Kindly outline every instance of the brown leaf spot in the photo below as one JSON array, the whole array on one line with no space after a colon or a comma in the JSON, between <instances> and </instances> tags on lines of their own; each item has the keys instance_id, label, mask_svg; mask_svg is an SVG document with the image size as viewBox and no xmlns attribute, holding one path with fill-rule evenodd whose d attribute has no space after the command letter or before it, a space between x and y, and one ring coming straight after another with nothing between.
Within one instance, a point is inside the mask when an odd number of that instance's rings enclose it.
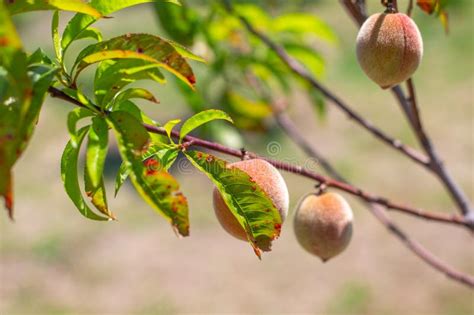
<instances>
[{"instance_id":1,"label":"brown leaf spot","mask_svg":"<svg viewBox=\"0 0 474 315\"><path fill-rule=\"evenodd\" d=\"M8 38L6 37L0 37L0 46L8 46L9 42Z\"/></svg>"}]
</instances>

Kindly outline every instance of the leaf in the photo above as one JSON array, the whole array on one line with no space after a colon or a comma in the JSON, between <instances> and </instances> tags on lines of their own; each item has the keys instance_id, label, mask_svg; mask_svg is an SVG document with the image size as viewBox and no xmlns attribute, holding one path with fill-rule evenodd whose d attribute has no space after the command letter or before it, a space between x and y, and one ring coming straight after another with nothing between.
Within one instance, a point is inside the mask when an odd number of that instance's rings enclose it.
<instances>
[{"instance_id":1,"label":"leaf","mask_svg":"<svg viewBox=\"0 0 474 315\"><path fill-rule=\"evenodd\" d=\"M216 186L225 202L233 214L247 233L248 239L258 257L261 255L260 250L266 251L270 251L272 241L279 236L282 222L279 212L273 203L260 186L253 182L248 174L236 168L227 167L227 162L214 156L202 152L194 151L186 151L185 155L195 167L208 176Z\"/></svg>"},{"instance_id":2,"label":"leaf","mask_svg":"<svg viewBox=\"0 0 474 315\"><path fill-rule=\"evenodd\" d=\"M154 103L159 103L159 102L150 91L147 90L142 88L131 88L121 92L116 95L113 101L113 104L118 103L134 98L139 98L147 100Z\"/></svg>"},{"instance_id":3,"label":"leaf","mask_svg":"<svg viewBox=\"0 0 474 315\"><path fill-rule=\"evenodd\" d=\"M175 178L165 171L161 165L155 160L142 161L142 154L148 149L150 138L140 121L128 113L123 111L114 111L108 115L108 121L114 130L118 141L120 153L125 164L126 168L130 170L130 177L136 189L140 194L144 200L171 222L173 228L182 236L189 236L188 204L186 199L179 190L179 185Z\"/></svg>"},{"instance_id":4,"label":"leaf","mask_svg":"<svg viewBox=\"0 0 474 315\"><path fill-rule=\"evenodd\" d=\"M446 5L447 7L448 1L438 0L417 0L417 4L420 9L429 15L436 14L438 17L444 28L446 33L450 32L449 31L449 22L448 13L446 9L445 10Z\"/></svg>"},{"instance_id":5,"label":"leaf","mask_svg":"<svg viewBox=\"0 0 474 315\"><path fill-rule=\"evenodd\" d=\"M165 130L167 134L170 141L173 141L171 136L173 128L182 121L179 119L174 119L176 120L171 120L166 123L163 127Z\"/></svg>"},{"instance_id":6,"label":"leaf","mask_svg":"<svg viewBox=\"0 0 474 315\"><path fill-rule=\"evenodd\" d=\"M108 146L108 126L104 118L98 117L94 117L92 120L92 124L89 130L88 143L86 155L86 163L88 171L89 176L91 180L91 185L93 189L97 188L101 182Z\"/></svg>"},{"instance_id":7,"label":"leaf","mask_svg":"<svg viewBox=\"0 0 474 315\"><path fill-rule=\"evenodd\" d=\"M307 67L310 72L317 77L323 76L325 71L325 67L324 60L320 54L311 48L304 45L292 43L285 43L284 46L288 53L306 67Z\"/></svg>"},{"instance_id":8,"label":"leaf","mask_svg":"<svg viewBox=\"0 0 474 315\"><path fill-rule=\"evenodd\" d=\"M55 11L53 15L51 31L52 31L52 36L55 53L57 58L61 63L62 59L62 50L60 44L60 35L58 30L59 20L59 11Z\"/></svg>"},{"instance_id":9,"label":"leaf","mask_svg":"<svg viewBox=\"0 0 474 315\"><path fill-rule=\"evenodd\" d=\"M62 10L67 11L78 12L86 14L91 16L95 18L99 18L102 16L100 12L95 9L89 4L83 1L79 0L70 0L66 1L62 0L16 0L12 1L6 1L8 9L12 15L31 11L44 10ZM115 2L115 1L109 1L111 2ZM104 1L105 2L110 2L108 1Z\"/></svg>"},{"instance_id":10,"label":"leaf","mask_svg":"<svg viewBox=\"0 0 474 315\"><path fill-rule=\"evenodd\" d=\"M179 142L181 143L182 139L193 130L197 128L202 125L214 120L226 120L232 123L234 122L229 115L223 111L214 109L202 111L194 115L183 123L180 132L180 137Z\"/></svg>"},{"instance_id":11,"label":"leaf","mask_svg":"<svg viewBox=\"0 0 474 315\"><path fill-rule=\"evenodd\" d=\"M77 146L73 147L70 141L67 143L61 159L61 176L66 192L82 215L93 220L103 221L108 220L107 218L100 216L95 213L88 207L83 198L81 192L78 180L77 168L79 151L82 143L89 128L89 125L80 129L77 134Z\"/></svg>"},{"instance_id":12,"label":"leaf","mask_svg":"<svg viewBox=\"0 0 474 315\"><path fill-rule=\"evenodd\" d=\"M82 14L76 14L69 22L64 30L61 45L64 51L66 51L72 42L81 38L80 34L98 19L88 15ZM153 0L117 0L113 1L99 0L92 0L89 4L97 10L104 16L108 15L125 8L144 3L153 2Z\"/></svg>"},{"instance_id":13,"label":"leaf","mask_svg":"<svg viewBox=\"0 0 474 315\"><path fill-rule=\"evenodd\" d=\"M144 161L150 158L158 159L158 161L163 168L163 169L167 171L175 161L178 156L180 150L177 146L171 147L165 147L161 145L152 144L148 149L146 153L142 155L142 160ZM115 196L116 196L121 187L128 177L131 171L127 168L125 163L122 163L116 176L115 183Z\"/></svg>"},{"instance_id":14,"label":"leaf","mask_svg":"<svg viewBox=\"0 0 474 315\"><path fill-rule=\"evenodd\" d=\"M57 70L46 65L28 67L28 58L22 50L21 42L3 1L0 1L0 82L2 86L0 91L0 197L4 198L6 207L11 218L13 214L13 200L12 177L11 169L25 149L32 134L38 118L39 112L47 90Z\"/></svg>"},{"instance_id":15,"label":"leaf","mask_svg":"<svg viewBox=\"0 0 474 315\"><path fill-rule=\"evenodd\" d=\"M78 107L69 112L67 120L67 125L71 140L70 141L72 146L75 148L78 146L77 131L76 126L78 121L84 118L89 117L94 115L95 114L91 111L85 108Z\"/></svg>"},{"instance_id":16,"label":"leaf","mask_svg":"<svg viewBox=\"0 0 474 315\"><path fill-rule=\"evenodd\" d=\"M168 41L156 36L148 34L127 34L115 38L88 46L80 52L72 68L76 70L73 81L75 82L78 76L82 70L91 64L109 59L137 59L146 61L156 64L172 73L193 88L196 81L193 71L187 62Z\"/></svg>"},{"instance_id":17,"label":"leaf","mask_svg":"<svg viewBox=\"0 0 474 315\"><path fill-rule=\"evenodd\" d=\"M108 146L108 126L104 118L98 117L94 117L92 120L92 124L89 128L88 141L86 153L86 159L84 175L86 195L90 198L93 205L101 212L111 219L115 219L113 213L109 211L107 203L105 187L103 177L103 172Z\"/></svg>"},{"instance_id":18,"label":"leaf","mask_svg":"<svg viewBox=\"0 0 474 315\"><path fill-rule=\"evenodd\" d=\"M169 3L161 2L155 2L155 11L159 17L159 21L161 26L173 40L188 46L191 46L198 31L199 19L199 15L188 6L184 5L182 6L170 5Z\"/></svg>"},{"instance_id":19,"label":"leaf","mask_svg":"<svg viewBox=\"0 0 474 315\"><path fill-rule=\"evenodd\" d=\"M129 84L139 80L151 80L160 83L165 83L166 81L157 64L137 59L120 59L118 60L108 60L101 62L96 72L94 82L94 91L96 100L99 105L103 107L107 105L114 97L119 92L126 86Z\"/></svg>"}]
</instances>

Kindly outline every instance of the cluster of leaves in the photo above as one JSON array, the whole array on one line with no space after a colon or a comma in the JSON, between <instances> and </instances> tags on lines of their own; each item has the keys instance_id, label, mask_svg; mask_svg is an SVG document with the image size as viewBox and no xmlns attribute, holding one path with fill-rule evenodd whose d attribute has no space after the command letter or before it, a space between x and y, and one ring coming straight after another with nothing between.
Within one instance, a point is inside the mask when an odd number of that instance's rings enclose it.
<instances>
[{"instance_id":1,"label":"cluster of leaves","mask_svg":"<svg viewBox=\"0 0 474 315\"><path fill-rule=\"evenodd\" d=\"M166 83L162 70L171 74L192 92L195 88L196 79L188 60L204 61L176 42L148 34L128 34L105 40L99 30L90 26L97 20L123 8L152 0L125 0L117 1L93 0L89 3L78 1L24 1L4 5L0 2L0 178L0 196L4 196L6 207L12 215L13 206L11 170L15 162L24 150L38 119L41 106L48 91L73 101L78 106L69 113L67 123L70 139L65 148L61 160L61 175L66 192L82 215L93 220L104 221L115 220L115 215L109 208L103 173L109 146L109 130L113 130L123 162L116 177L115 196L126 179L130 178L137 191L149 205L168 220L179 236L189 236L188 202L179 188L178 180L167 171L181 153L200 171L209 177L221 193L229 208L248 234L248 240L260 258L260 250L268 251L273 240L280 235L281 218L278 211L264 191L245 172L226 166L228 162L203 152L189 150L186 136L195 129L213 120L224 120L233 123L231 117L223 111L214 109L199 111L183 123L179 132L172 130L181 120L173 120L161 125L149 117L132 101L138 97L157 104L155 96L148 90L127 85L140 80L152 80L158 83ZM55 56L53 61L40 49L30 55L24 52L10 15L35 10L53 10L52 34ZM93 95L87 95L80 87L81 72L92 64L97 64L94 77ZM71 43L86 38L96 41L79 52L71 65L66 64L65 56ZM76 12L62 32L58 28L61 9ZM83 170L83 186L79 179L79 155L85 145L85 160ZM177 1L160 1L176 7L180 5Z\"/></svg>"},{"instance_id":2,"label":"cluster of leaves","mask_svg":"<svg viewBox=\"0 0 474 315\"><path fill-rule=\"evenodd\" d=\"M294 86L299 89L314 103L319 113L324 114L324 101L321 95L292 73L279 59L273 50L269 49L246 31L237 17L229 14L221 5L209 4L205 10L185 5L175 6L165 3L156 3L156 11L163 28L171 38L187 45L201 48L209 64L209 70L200 83L198 93L190 93L189 89L181 85L190 109L195 112L211 107L224 109L233 119L239 130L247 130L257 132L267 131L271 126L272 104L277 97L290 97ZM325 68L324 61L318 50L323 45L335 45L338 39L329 26L314 14L300 13L285 13L274 17L260 6L248 3L235 5L236 11L253 25L284 47L290 55L303 63L316 77L323 77ZM241 146L240 135L224 126L226 125L209 125L204 135L233 146ZM212 95L205 92L212 89Z\"/></svg>"}]
</instances>

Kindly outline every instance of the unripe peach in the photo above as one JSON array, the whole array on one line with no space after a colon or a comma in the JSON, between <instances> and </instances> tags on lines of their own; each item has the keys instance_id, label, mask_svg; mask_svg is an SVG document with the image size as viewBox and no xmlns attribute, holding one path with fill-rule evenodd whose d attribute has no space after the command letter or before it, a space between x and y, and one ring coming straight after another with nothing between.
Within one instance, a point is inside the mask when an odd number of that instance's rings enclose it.
<instances>
[{"instance_id":1,"label":"unripe peach","mask_svg":"<svg viewBox=\"0 0 474 315\"><path fill-rule=\"evenodd\" d=\"M251 159L233 163L229 165L230 168L235 167L247 173L255 183L259 185L262 189L269 197L279 212L283 223L287 215L289 204L289 196L287 187L283 178L277 169L269 163L261 159ZM218 190L214 187L213 196L213 203L215 212L218 220L222 226L228 233L237 238L243 240L248 240L245 231L229 209Z\"/></svg>"},{"instance_id":2,"label":"unripe peach","mask_svg":"<svg viewBox=\"0 0 474 315\"><path fill-rule=\"evenodd\" d=\"M360 30L357 37L357 57L360 65L369 78L385 89L392 87L410 78L420 64L423 53L423 44L420 32L414 21L409 17L402 13L378 13L371 16L365 21Z\"/></svg>"},{"instance_id":3,"label":"unripe peach","mask_svg":"<svg viewBox=\"0 0 474 315\"><path fill-rule=\"evenodd\" d=\"M324 261L326 261L342 252L349 244L352 234L352 224L353 216L351 208L344 198L338 194L334 193L325 193L319 196L312 194L305 197L299 204L296 211L294 219L294 229L297 239L301 246L309 252L319 257Z\"/></svg>"}]
</instances>

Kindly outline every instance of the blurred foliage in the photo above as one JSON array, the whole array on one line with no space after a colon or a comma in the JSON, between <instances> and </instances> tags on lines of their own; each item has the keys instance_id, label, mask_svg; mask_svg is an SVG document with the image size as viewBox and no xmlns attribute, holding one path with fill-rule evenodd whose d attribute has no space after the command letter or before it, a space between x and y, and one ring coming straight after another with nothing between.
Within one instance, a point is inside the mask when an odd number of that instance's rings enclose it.
<instances>
[{"instance_id":1,"label":"blurred foliage","mask_svg":"<svg viewBox=\"0 0 474 315\"><path fill-rule=\"evenodd\" d=\"M230 114L238 129L261 133L273 128L272 114L275 109L274 102L280 98L291 99L294 88L302 92L315 106L319 114L324 115L325 111L324 99L304 82L294 75L279 59L274 52L263 45L260 40L249 34L236 16L229 15L218 2L192 2L192 6L182 0L182 6L174 6L164 3L157 3L155 7L161 25L171 38L191 47L202 55L209 65L209 69L198 84L195 93L191 93L185 86L179 84L191 111L196 112L208 108L221 108ZM337 45L337 36L327 24L314 14L298 13L293 8L301 12L301 6L309 5L309 1L297 1L283 5L281 1L239 1L235 7L238 14L244 17L254 26L286 49L289 54L305 65L312 74L319 78L324 77L325 65L320 46ZM213 138L234 146L243 142L238 132L223 125L213 125L203 130L203 136Z\"/></svg>"}]
</instances>

